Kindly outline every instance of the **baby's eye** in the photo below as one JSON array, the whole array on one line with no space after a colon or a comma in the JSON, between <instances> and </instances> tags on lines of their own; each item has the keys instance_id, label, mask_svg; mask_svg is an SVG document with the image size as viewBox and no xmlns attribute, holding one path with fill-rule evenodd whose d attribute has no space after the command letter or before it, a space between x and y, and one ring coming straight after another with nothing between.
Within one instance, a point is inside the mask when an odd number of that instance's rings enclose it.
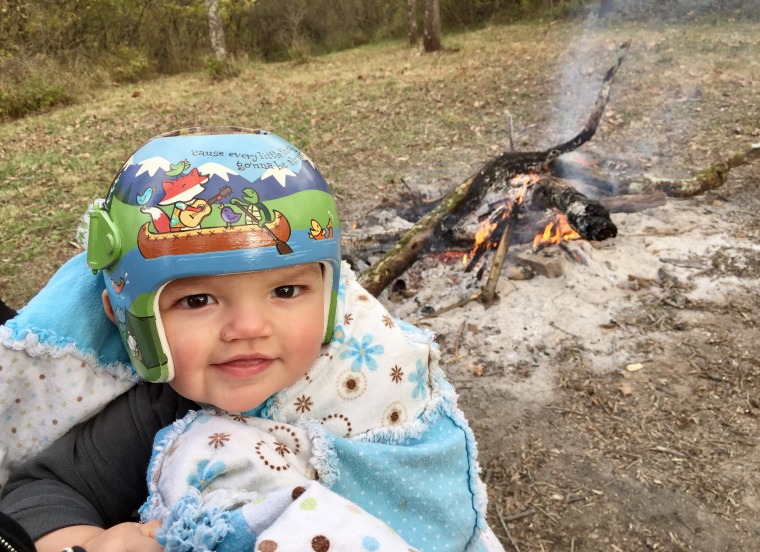
<instances>
[{"instance_id":1,"label":"baby's eye","mask_svg":"<svg viewBox=\"0 0 760 552\"><path fill-rule=\"evenodd\" d=\"M272 297L277 298L291 298L295 297L299 295L303 292L303 286L295 285L288 285L284 286L280 286L276 288L272 291Z\"/></svg>"},{"instance_id":2,"label":"baby's eye","mask_svg":"<svg viewBox=\"0 0 760 552\"><path fill-rule=\"evenodd\" d=\"M178 305L191 309L196 309L204 307L215 303L215 301L210 295L206 294L198 294L194 295L190 295L183 298L178 301Z\"/></svg>"}]
</instances>

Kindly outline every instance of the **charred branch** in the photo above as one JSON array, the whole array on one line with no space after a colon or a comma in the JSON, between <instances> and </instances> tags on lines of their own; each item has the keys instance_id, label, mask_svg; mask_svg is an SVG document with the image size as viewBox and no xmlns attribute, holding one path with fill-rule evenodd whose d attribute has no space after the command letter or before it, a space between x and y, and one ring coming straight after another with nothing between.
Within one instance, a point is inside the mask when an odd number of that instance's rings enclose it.
<instances>
[{"instance_id":1,"label":"charred branch","mask_svg":"<svg viewBox=\"0 0 760 552\"><path fill-rule=\"evenodd\" d=\"M496 289L510 244L516 221L516 210L514 210L508 218L506 226L500 238L499 242L489 276L487 281L483 288L479 299L486 309L493 305L496 299Z\"/></svg>"},{"instance_id":2,"label":"charred branch","mask_svg":"<svg viewBox=\"0 0 760 552\"><path fill-rule=\"evenodd\" d=\"M617 236L617 228L610 218L609 211L597 201L588 198L570 186L562 183L555 178L548 177L534 184L531 188L531 206L541 208L555 208L567 216L568 223L583 239L600 241Z\"/></svg>"}]
</instances>

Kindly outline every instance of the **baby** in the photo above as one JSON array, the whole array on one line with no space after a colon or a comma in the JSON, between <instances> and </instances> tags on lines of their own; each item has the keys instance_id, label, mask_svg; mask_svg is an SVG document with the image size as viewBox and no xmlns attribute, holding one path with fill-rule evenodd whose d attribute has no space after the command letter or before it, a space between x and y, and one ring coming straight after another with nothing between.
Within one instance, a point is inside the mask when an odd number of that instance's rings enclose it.
<instances>
[{"instance_id":1,"label":"baby","mask_svg":"<svg viewBox=\"0 0 760 552\"><path fill-rule=\"evenodd\" d=\"M149 383L129 390L128 406L107 408L60 440L77 442L77 434L98 439L95 473L108 474L107 465L135 474L148 456L147 500L141 509L142 521L162 523L155 536L166 550L430 550L453 551L502 549L485 522L485 490L479 479L474 437L456 403L456 395L437 364L438 352L431 335L395 319L359 285L340 257L340 226L336 204L328 186L310 159L290 143L266 132L230 127L183 130L161 135L139 148L121 169L107 195L91 212L87 261L91 269L104 274L103 302L107 316L116 324L136 374ZM10 480L1 507L23 522L33 514L35 489L51 477L88 503L119 502L123 511L135 493L116 491L104 475L86 482L65 479L76 465L40 475L39 464L84 461L71 454L57 460L44 453ZM84 515L53 527L28 527L40 550L62 544L126 550L153 532L125 526L114 512L106 511L99 529ZM97 429L135 424L144 408L163 408L145 389L164 382L189 406L184 412L172 401L160 418L178 420L155 434L152 450L130 429L122 434Z\"/></svg>"}]
</instances>

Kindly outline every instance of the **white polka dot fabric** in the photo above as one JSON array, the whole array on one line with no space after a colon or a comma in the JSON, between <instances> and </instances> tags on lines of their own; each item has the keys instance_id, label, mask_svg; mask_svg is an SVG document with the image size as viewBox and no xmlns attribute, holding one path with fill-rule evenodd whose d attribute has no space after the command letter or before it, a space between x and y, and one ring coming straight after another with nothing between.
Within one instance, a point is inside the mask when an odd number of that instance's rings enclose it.
<instances>
[{"instance_id":1,"label":"white polka dot fabric","mask_svg":"<svg viewBox=\"0 0 760 552\"><path fill-rule=\"evenodd\" d=\"M18 346L27 345L26 349L16 350L0 344L0 438L0 486L6 481L10 471L14 466L42 449L69 430L72 426L96 413L114 398L134 384L103 373L85 355L69 354L49 346L43 346L33 341ZM8 342L8 331L0 326L0 342Z\"/></svg>"}]
</instances>

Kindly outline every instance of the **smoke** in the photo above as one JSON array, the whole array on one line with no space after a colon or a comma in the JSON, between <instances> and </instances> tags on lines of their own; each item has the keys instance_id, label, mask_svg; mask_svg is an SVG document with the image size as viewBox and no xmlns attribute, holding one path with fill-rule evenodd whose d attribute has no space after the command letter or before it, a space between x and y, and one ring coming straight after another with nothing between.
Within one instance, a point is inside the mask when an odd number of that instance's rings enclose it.
<instances>
[{"instance_id":1,"label":"smoke","mask_svg":"<svg viewBox=\"0 0 760 552\"><path fill-rule=\"evenodd\" d=\"M593 31L598 22L596 14L588 14L575 31L570 34L573 39L562 48L559 63L559 74L556 82L552 87L555 93L550 102L552 117L547 129L545 139L548 144L560 143L570 138L581 130L593 108L604 74L612 60L611 56L601 65L591 60L599 57L600 46L593 37Z\"/></svg>"}]
</instances>

